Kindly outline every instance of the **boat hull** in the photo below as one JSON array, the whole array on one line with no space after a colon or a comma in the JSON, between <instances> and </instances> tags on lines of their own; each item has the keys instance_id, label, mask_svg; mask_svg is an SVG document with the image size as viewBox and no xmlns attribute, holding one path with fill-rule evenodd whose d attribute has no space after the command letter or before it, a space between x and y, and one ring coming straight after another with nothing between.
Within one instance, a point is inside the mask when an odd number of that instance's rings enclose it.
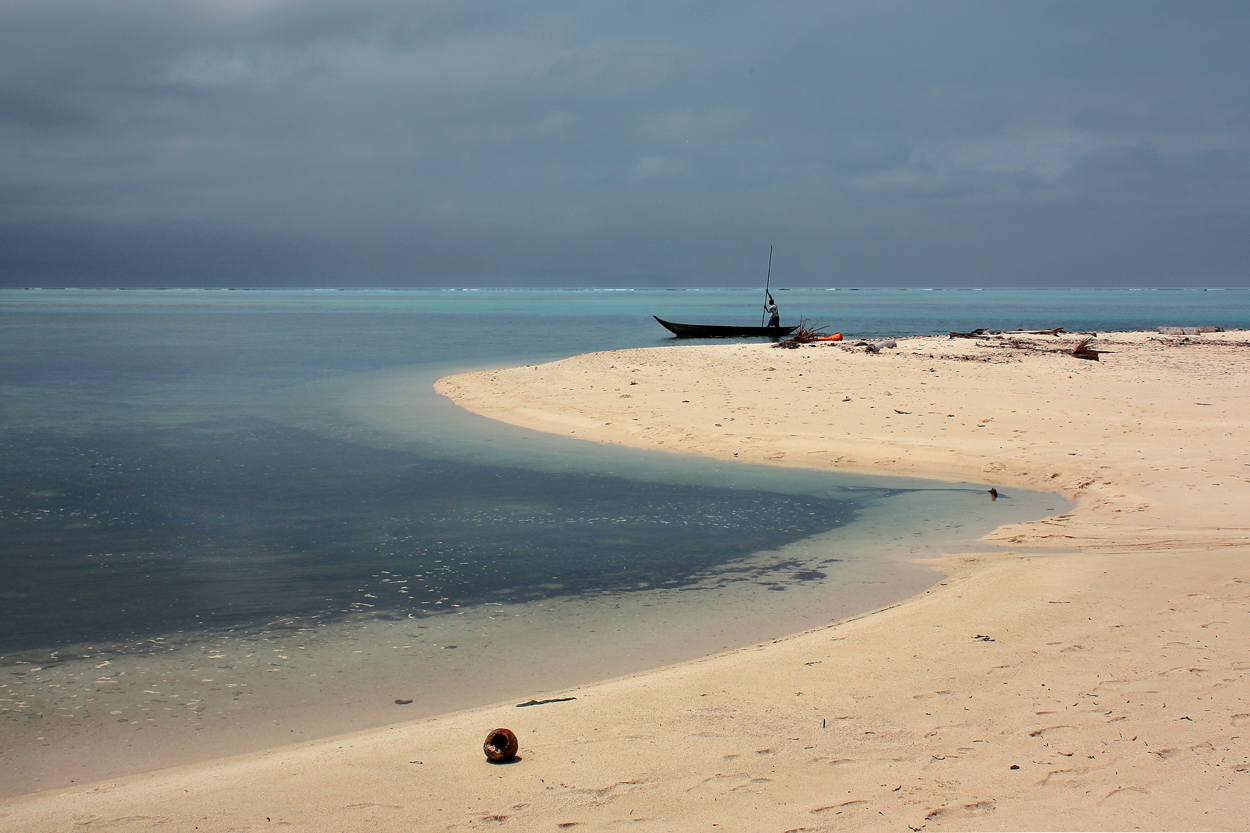
<instances>
[{"instance_id":1,"label":"boat hull","mask_svg":"<svg viewBox=\"0 0 1250 833\"><path fill-rule=\"evenodd\" d=\"M787 336L797 329L797 325L786 327L746 327L727 325L709 325L676 323L663 320L656 316L652 316L663 326L676 336L682 338L762 337L777 338Z\"/></svg>"}]
</instances>

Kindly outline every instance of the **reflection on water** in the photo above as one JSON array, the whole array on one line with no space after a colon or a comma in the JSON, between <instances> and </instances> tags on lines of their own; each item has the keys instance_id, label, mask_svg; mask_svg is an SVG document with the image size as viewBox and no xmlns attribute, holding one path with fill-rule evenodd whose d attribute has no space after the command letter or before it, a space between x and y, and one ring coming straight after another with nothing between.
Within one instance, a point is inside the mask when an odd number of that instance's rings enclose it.
<instances>
[{"instance_id":1,"label":"reflection on water","mask_svg":"<svg viewBox=\"0 0 1250 833\"><path fill-rule=\"evenodd\" d=\"M7 490L0 511L0 568L6 576L6 603L0 611L0 652L88 641L119 640L188 630L254 625L282 616L329 618L352 613L428 614L464 605L680 585L698 579L718 565L833 529L853 516L853 503L825 498L799 498L765 491L670 484L578 473L542 473L526 469L423 459L257 421L218 433L103 431L83 439L36 433L6 440Z\"/></svg>"},{"instance_id":2,"label":"reflection on water","mask_svg":"<svg viewBox=\"0 0 1250 833\"><path fill-rule=\"evenodd\" d=\"M6 343L0 358L0 439L7 464L0 475L1 592L0 652L263 622L275 616L331 617L360 612L428 613L452 606L682 584L742 556L837 527L851 517L854 503L886 493L872 489L842 496L829 477L815 486L792 474L723 475L705 463L602 450L588 451L469 417L430 391L429 383L453 364L514 363L523 357L662 342L638 301L622 306L594 294L277 293L7 293L0 308ZM388 405L395 412L382 429L367 423L402 377L421 380ZM508 325L509 338L466 338L490 321ZM373 401L345 405L370 378L383 380ZM732 295L699 301L718 310Z\"/></svg>"}]
</instances>

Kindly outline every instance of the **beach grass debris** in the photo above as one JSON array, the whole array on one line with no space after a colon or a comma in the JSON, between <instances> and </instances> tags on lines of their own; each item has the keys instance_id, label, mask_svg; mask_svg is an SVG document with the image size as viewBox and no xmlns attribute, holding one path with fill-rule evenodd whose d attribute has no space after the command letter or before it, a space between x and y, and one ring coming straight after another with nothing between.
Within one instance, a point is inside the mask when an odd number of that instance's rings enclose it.
<instances>
[{"instance_id":1,"label":"beach grass debris","mask_svg":"<svg viewBox=\"0 0 1250 833\"><path fill-rule=\"evenodd\" d=\"M822 327L807 320L803 319L790 338L774 343L773 348L796 349L802 345L824 340L829 338Z\"/></svg>"},{"instance_id":2,"label":"beach grass debris","mask_svg":"<svg viewBox=\"0 0 1250 833\"><path fill-rule=\"evenodd\" d=\"M1077 358L1090 360L1099 361L1100 351L1094 349L1090 346L1094 339L1093 335L1080 340L1072 351L1072 355Z\"/></svg>"}]
</instances>

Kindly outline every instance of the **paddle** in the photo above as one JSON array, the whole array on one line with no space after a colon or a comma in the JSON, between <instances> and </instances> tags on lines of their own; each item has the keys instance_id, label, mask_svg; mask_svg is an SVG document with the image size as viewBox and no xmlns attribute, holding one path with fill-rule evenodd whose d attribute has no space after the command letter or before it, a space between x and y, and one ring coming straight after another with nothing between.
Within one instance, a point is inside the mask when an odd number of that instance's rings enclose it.
<instances>
[{"instance_id":1,"label":"paddle","mask_svg":"<svg viewBox=\"0 0 1250 833\"><path fill-rule=\"evenodd\" d=\"M765 311L761 316L761 327L764 327L764 317L767 311L766 309L768 305L769 293L769 285L771 274L771 259L773 248L774 247L770 246L770 252L768 262L768 269L766 279L766 295L764 307L765 307Z\"/></svg>"}]
</instances>

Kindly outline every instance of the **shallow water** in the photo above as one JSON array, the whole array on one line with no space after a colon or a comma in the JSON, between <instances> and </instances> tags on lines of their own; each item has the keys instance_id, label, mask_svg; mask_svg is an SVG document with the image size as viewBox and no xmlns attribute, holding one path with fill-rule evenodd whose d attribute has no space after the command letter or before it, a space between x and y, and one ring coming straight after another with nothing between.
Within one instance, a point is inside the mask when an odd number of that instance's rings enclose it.
<instances>
[{"instance_id":1,"label":"shallow water","mask_svg":"<svg viewBox=\"0 0 1250 833\"><path fill-rule=\"evenodd\" d=\"M123 430L95 431L88 440L36 434L14 437L5 450L8 476L25 484L23 493L9 500L5 519L6 604L0 616L4 652L262 623L275 616L329 618L371 610L433 615L439 608L682 584L716 566L838 527L852 518L856 501L816 496L803 498L762 490L642 481L621 477L429 459L364 446L260 421L239 421L233 428L247 435Z\"/></svg>"},{"instance_id":2,"label":"shallow water","mask_svg":"<svg viewBox=\"0 0 1250 833\"><path fill-rule=\"evenodd\" d=\"M500 700L681 660L794 632L912 595L934 576L904 560L972 541L995 526L1063 510L1056 497L1020 493L991 505L978 484L936 484L734 464L600 446L527 432L467 415L430 391L433 379L458 369L540 361L586 351L674 343L649 314L694 321L751 319L754 295L742 292L68 292L0 292L0 445L6 462L0 480L0 646L3 794L43 788ZM1216 323L1244 327L1249 293L1083 293L822 292L779 292L783 315L799 308L853 336L1010 326L1097 329Z\"/></svg>"}]
</instances>

